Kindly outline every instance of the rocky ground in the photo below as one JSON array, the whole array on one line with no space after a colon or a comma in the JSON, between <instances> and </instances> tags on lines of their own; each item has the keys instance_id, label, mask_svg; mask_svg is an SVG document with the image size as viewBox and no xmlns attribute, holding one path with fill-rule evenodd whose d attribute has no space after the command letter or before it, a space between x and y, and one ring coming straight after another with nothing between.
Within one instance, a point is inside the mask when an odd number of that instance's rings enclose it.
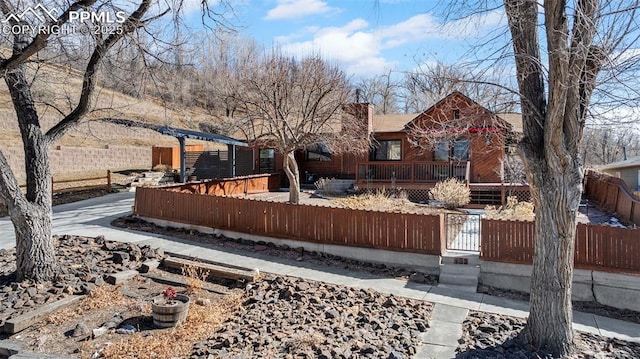
<instances>
[{"instance_id":1,"label":"rocky ground","mask_svg":"<svg viewBox=\"0 0 640 359\"><path fill-rule=\"evenodd\" d=\"M235 239L222 236L216 236L195 231L176 228L170 228L161 227L132 216L127 216L114 220L111 224L118 227L160 234L200 243L205 243L216 246L260 253L271 256L292 260L303 261L309 263L354 271L364 272L382 276L408 280L419 283L437 285L437 276L417 272L409 269L392 267L380 264L354 260L320 252L313 252L305 251L301 248L292 248L288 246L264 242L255 242L243 239Z\"/></svg>"},{"instance_id":2,"label":"rocky ground","mask_svg":"<svg viewBox=\"0 0 640 359\"><path fill-rule=\"evenodd\" d=\"M226 322L205 342L194 344L191 358L223 357L256 358L408 358L415 354L420 335L428 329L431 305L425 302L385 295L370 290L345 287L293 278L269 275L258 283L248 286L243 305L239 312Z\"/></svg>"},{"instance_id":3,"label":"rocky ground","mask_svg":"<svg viewBox=\"0 0 640 359\"><path fill-rule=\"evenodd\" d=\"M15 282L15 248L0 250L0 327L8 319L24 313L46 304L70 295L86 294L103 284L106 275L126 270L138 268L142 262L152 259L161 259L164 255L162 250L156 250L146 246L141 247L131 244L109 241L102 237L92 238L66 235L53 237L57 257L60 263L60 273L55 281L47 284L36 284L29 281Z\"/></svg>"},{"instance_id":4,"label":"rocky ground","mask_svg":"<svg viewBox=\"0 0 640 359\"><path fill-rule=\"evenodd\" d=\"M463 336L459 341L457 359L467 359L502 358L507 359L552 358L549 354L543 351L536 351L528 345L517 339L516 336L526 323L524 319L482 312L471 311L463 324ZM610 358L627 359L640 358L640 344L600 336L576 331L575 336L576 348L575 353L565 358L570 359L603 358Z\"/></svg>"}]
</instances>

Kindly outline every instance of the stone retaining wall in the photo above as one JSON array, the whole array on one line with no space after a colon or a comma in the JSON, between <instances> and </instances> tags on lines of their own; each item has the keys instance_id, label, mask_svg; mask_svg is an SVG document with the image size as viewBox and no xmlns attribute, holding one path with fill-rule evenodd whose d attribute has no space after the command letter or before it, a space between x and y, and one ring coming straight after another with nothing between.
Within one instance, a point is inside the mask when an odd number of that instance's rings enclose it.
<instances>
[{"instance_id":1,"label":"stone retaining wall","mask_svg":"<svg viewBox=\"0 0 640 359\"><path fill-rule=\"evenodd\" d=\"M622 309L629 309L640 312L640 275L610 273L598 271L575 269L573 279L573 300L580 301L595 301L601 304ZM532 270L532 265L526 265L496 262L481 261L479 282L487 286L529 293L530 289L530 278Z\"/></svg>"},{"instance_id":2,"label":"stone retaining wall","mask_svg":"<svg viewBox=\"0 0 640 359\"><path fill-rule=\"evenodd\" d=\"M145 147L111 146L106 146L102 148L82 147L53 146L49 151L51 170L54 176L68 173L101 170L128 169L146 169L151 167L151 147ZM21 184L25 181L24 153L22 147L9 147L1 149L7 159L12 170Z\"/></svg>"}]
</instances>

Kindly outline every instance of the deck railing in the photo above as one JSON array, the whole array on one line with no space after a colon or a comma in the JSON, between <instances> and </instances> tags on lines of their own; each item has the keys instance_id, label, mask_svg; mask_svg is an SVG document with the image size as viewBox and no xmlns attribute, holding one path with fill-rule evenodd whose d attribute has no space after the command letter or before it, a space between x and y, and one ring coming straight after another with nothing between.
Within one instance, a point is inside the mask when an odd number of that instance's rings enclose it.
<instances>
[{"instance_id":1,"label":"deck railing","mask_svg":"<svg viewBox=\"0 0 640 359\"><path fill-rule=\"evenodd\" d=\"M429 183L441 181L448 178L456 178L462 181L468 182L469 178L469 162L449 162L427 161L414 162L412 161L398 161L378 162L375 161L371 162L364 162L358 163L358 170L356 174L356 182L367 182L365 181L378 182L413 183Z\"/></svg>"}]
</instances>

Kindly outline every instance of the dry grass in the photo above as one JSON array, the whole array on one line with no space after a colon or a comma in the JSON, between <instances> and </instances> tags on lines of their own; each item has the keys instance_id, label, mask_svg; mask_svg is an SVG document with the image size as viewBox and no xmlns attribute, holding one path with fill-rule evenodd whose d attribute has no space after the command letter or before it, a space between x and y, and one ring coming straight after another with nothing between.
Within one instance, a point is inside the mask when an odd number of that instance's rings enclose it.
<instances>
[{"instance_id":1,"label":"dry grass","mask_svg":"<svg viewBox=\"0 0 640 359\"><path fill-rule=\"evenodd\" d=\"M187 107L166 103L154 97L135 98L110 89L98 86L92 102L93 106L83 123L72 130L55 144L59 145L81 147L101 147L107 144L125 146L144 146L159 145L176 146L175 139L158 134L150 130L130 128L87 120L107 117L124 118L149 123L197 130L200 123L215 121L205 110L193 106ZM74 70L70 72L48 64L32 65L28 71L30 76L35 75L35 66L39 66L38 75L32 83L32 88L43 129L47 129L60 119L59 112L43 104L48 103L63 111L69 111L76 103L82 84L82 76ZM0 125L0 146L22 146L18 129L15 112L8 92L5 87L0 89L0 114L4 120ZM206 142L194 141L194 142L210 145Z\"/></svg>"},{"instance_id":2,"label":"dry grass","mask_svg":"<svg viewBox=\"0 0 640 359\"><path fill-rule=\"evenodd\" d=\"M98 287L82 300L79 306L64 308L49 315L45 320L46 324L60 325L69 320L83 315L86 311L117 306L125 306L129 308L136 308L140 307L136 300L124 296L119 290L119 288L107 285L103 285Z\"/></svg>"},{"instance_id":3,"label":"dry grass","mask_svg":"<svg viewBox=\"0 0 640 359\"><path fill-rule=\"evenodd\" d=\"M444 207L452 210L467 205L471 200L471 195L470 188L464 183L455 178L450 178L440 182L436 183L433 189L431 189L431 193L434 200L440 202Z\"/></svg>"},{"instance_id":4,"label":"dry grass","mask_svg":"<svg viewBox=\"0 0 640 359\"><path fill-rule=\"evenodd\" d=\"M531 202L518 202L517 197L513 196L509 196L507 199L507 204L501 207L489 206L485 207L485 217L489 219L512 220L525 220L530 221L534 220L535 215L533 205Z\"/></svg>"},{"instance_id":5,"label":"dry grass","mask_svg":"<svg viewBox=\"0 0 640 359\"><path fill-rule=\"evenodd\" d=\"M214 305L202 306L191 304L188 316L182 326L165 330L159 330L153 335L136 333L112 345L105 347L101 355L106 358L127 358L146 359L188 357L194 343L205 340L228 318L240 308L243 298L239 295L230 295L224 297Z\"/></svg>"},{"instance_id":6,"label":"dry grass","mask_svg":"<svg viewBox=\"0 0 640 359\"><path fill-rule=\"evenodd\" d=\"M210 271L203 268L192 265L187 265L182 267L182 275L186 277L186 285L187 291L190 295L199 293L202 290L203 284L209 276Z\"/></svg>"},{"instance_id":7,"label":"dry grass","mask_svg":"<svg viewBox=\"0 0 640 359\"><path fill-rule=\"evenodd\" d=\"M392 196L383 189L372 193L367 193L360 195L355 195L343 198L336 198L331 200L332 203L340 207L361 210L371 210L393 212L429 214L436 214L441 211L436 208L424 206L419 206L409 201L406 196L402 191L399 196Z\"/></svg>"}]
</instances>

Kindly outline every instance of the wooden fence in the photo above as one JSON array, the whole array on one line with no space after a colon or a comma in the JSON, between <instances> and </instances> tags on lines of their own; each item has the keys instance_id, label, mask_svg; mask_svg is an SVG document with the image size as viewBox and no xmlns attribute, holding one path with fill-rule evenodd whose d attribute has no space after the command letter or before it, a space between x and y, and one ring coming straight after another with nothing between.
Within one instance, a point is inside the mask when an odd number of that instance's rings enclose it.
<instances>
[{"instance_id":1,"label":"wooden fence","mask_svg":"<svg viewBox=\"0 0 640 359\"><path fill-rule=\"evenodd\" d=\"M604 209L608 211L617 213L621 218L640 227L640 201L632 195L632 193L621 179L587 170L585 177L585 193L587 198L597 203Z\"/></svg>"},{"instance_id":2,"label":"wooden fence","mask_svg":"<svg viewBox=\"0 0 640 359\"><path fill-rule=\"evenodd\" d=\"M601 225L583 224L577 224L574 263L576 268L597 270L613 272L640 273L640 229L622 228ZM480 256L482 260L526 264L532 264L535 244L534 239L534 223L526 221L507 221L483 219L481 227L481 252Z\"/></svg>"},{"instance_id":3,"label":"wooden fence","mask_svg":"<svg viewBox=\"0 0 640 359\"><path fill-rule=\"evenodd\" d=\"M258 175L253 175L222 179L216 179L180 184L170 185L162 187L165 190L175 192L203 194L222 196L232 196L261 193L277 190L279 189L280 179L279 174L260 174Z\"/></svg>"},{"instance_id":4,"label":"wooden fence","mask_svg":"<svg viewBox=\"0 0 640 359\"><path fill-rule=\"evenodd\" d=\"M133 213L139 216L259 235L318 243L382 249L426 254L439 255L444 251L444 241L441 241L441 216L370 211L318 206L300 205L278 202L188 193L169 190L165 188L137 188Z\"/></svg>"},{"instance_id":5,"label":"wooden fence","mask_svg":"<svg viewBox=\"0 0 640 359\"><path fill-rule=\"evenodd\" d=\"M52 175L51 180L51 188L52 194L86 190L100 188L105 188L106 192L111 192L112 187L112 183L111 170L106 170L106 176L99 176L95 177L81 178L62 180L56 180ZM63 188L56 189L56 184L61 184L68 185L71 183L73 183L101 181L103 180L106 182L103 184L91 185L80 185L82 186L73 185ZM28 185L22 184L18 186L24 189Z\"/></svg>"}]
</instances>

